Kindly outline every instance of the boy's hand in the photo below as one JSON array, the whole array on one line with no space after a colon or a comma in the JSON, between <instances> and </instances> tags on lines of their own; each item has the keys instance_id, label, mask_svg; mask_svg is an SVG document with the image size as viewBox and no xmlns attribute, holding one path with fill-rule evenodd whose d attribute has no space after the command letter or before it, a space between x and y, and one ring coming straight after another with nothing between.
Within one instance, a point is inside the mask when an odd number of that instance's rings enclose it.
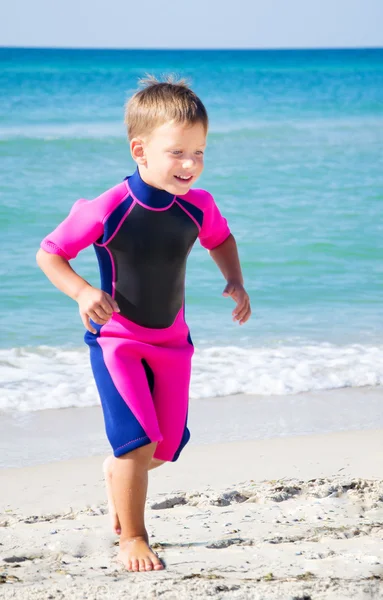
<instances>
[{"instance_id":1,"label":"boy's hand","mask_svg":"<svg viewBox=\"0 0 383 600\"><path fill-rule=\"evenodd\" d=\"M223 292L223 296L227 297L229 296L233 298L237 305L232 312L233 317L233 321L239 321L240 325L244 324L250 317L251 314L250 299L242 284L238 282L234 283L228 282Z\"/></svg>"},{"instance_id":2,"label":"boy's hand","mask_svg":"<svg viewBox=\"0 0 383 600\"><path fill-rule=\"evenodd\" d=\"M121 312L115 300L106 292L88 285L81 291L76 299L78 303L80 315L84 326L92 333L96 334L97 332L90 323L90 318L96 323L102 325L108 322L114 312Z\"/></svg>"}]
</instances>

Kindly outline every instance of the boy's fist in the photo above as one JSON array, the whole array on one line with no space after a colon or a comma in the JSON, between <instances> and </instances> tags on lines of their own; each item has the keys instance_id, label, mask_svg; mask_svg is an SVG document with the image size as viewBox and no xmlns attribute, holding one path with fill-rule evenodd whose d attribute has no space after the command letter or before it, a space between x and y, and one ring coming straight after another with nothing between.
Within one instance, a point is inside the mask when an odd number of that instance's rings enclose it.
<instances>
[{"instance_id":1,"label":"boy's fist","mask_svg":"<svg viewBox=\"0 0 383 600\"><path fill-rule=\"evenodd\" d=\"M239 321L240 326L243 324L250 318L251 314L250 299L242 284L238 282L228 282L223 292L223 296L227 297L229 296L233 298L237 305L232 312L233 317L233 321Z\"/></svg>"},{"instance_id":2,"label":"boy's fist","mask_svg":"<svg viewBox=\"0 0 383 600\"><path fill-rule=\"evenodd\" d=\"M88 286L81 291L76 299L78 303L80 315L84 326L92 333L96 334L97 332L90 323L90 318L96 323L102 325L108 322L114 312L121 312L115 300L106 292L91 286Z\"/></svg>"}]
</instances>

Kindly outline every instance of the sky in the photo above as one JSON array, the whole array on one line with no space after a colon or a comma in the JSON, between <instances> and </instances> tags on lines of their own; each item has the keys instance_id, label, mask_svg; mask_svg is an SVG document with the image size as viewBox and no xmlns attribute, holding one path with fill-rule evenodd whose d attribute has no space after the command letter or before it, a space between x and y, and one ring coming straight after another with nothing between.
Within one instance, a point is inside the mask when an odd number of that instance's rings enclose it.
<instances>
[{"instance_id":1,"label":"sky","mask_svg":"<svg viewBox=\"0 0 383 600\"><path fill-rule=\"evenodd\" d=\"M170 0L53 0L13 0L3 2L0 11L0 46L138 48L287 48L350 47L383 47L383 0L190 0L186 2Z\"/></svg>"}]
</instances>

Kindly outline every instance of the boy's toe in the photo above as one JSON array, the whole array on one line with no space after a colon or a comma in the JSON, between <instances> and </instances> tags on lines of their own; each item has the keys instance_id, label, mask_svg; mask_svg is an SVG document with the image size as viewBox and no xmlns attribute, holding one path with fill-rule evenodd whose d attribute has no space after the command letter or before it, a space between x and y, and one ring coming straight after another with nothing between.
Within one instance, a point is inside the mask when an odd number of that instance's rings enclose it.
<instances>
[{"instance_id":1,"label":"boy's toe","mask_svg":"<svg viewBox=\"0 0 383 600\"><path fill-rule=\"evenodd\" d=\"M139 560L137 559L133 559L132 562L132 571L139 571Z\"/></svg>"},{"instance_id":2,"label":"boy's toe","mask_svg":"<svg viewBox=\"0 0 383 600\"><path fill-rule=\"evenodd\" d=\"M153 561L154 570L160 570L164 569L164 567L162 563L158 558L156 561Z\"/></svg>"}]
</instances>

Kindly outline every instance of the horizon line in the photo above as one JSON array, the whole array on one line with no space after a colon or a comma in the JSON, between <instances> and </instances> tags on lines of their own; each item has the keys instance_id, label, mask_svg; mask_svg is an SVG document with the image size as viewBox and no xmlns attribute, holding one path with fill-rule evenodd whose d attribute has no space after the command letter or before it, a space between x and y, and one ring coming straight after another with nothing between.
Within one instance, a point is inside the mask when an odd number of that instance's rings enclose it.
<instances>
[{"instance_id":1,"label":"horizon line","mask_svg":"<svg viewBox=\"0 0 383 600\"><path fill-rule=\"evenodd\" d=\"M39 50L88 50L95 51L99 50L112 51L188 51L269 51L322 51L331 50L335 51L350 50L383 50L383 46L344 46L286 47L196 47L124 47L94 46L37 46L0 45L0 49Z\"/></svg>"}]
</instances>

